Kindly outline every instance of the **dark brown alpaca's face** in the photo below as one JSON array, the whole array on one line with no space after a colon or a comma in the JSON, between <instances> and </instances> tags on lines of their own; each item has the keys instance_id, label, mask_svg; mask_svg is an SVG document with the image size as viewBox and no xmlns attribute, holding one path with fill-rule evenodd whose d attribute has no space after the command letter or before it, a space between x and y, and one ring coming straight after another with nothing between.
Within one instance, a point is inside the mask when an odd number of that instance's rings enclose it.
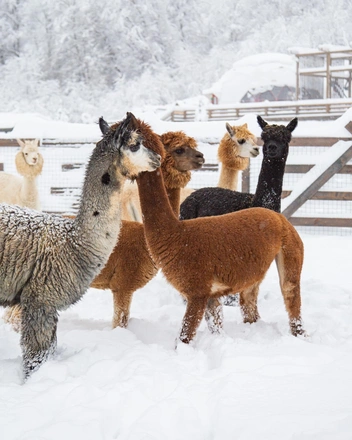
<instances>
[{"instance_id":1,"label":"dark brown alpaca's face","mask_svg":"<svg viewBox=\"0 0 352 440\"><path fill-rule=\"evenodd\" d=\"M164 146L166 153L166 160L170 166L180 172L186 172L201 168L204 163L204 155L196 149L197 144L195 139L186 135L183 131L178 131L176 132L167 132L161 135L160 139Z\"/></svg>"},{"instance_id":2,"label":"dark brown alpaca's face","mask_svg":"<svg viewBox=\"0 0 352 440\"><path fill-rule=\"evenodd\" d=\"M264 158L273 159L279 159L286 160L288 153L289 148L289 144L274 138L269 138L263 145L263 156Z\"/></svg>"},{"instance_id":3,"label":"dark brown alpaca's face","mask_svg":"<svg viewBox=\"0 0 352 440\"><path fill-rule=\"evenodd\" d=\"M193 149L186 145L176 149L171 152L171 155L174 161L174 166L178 171L182 172L199 169L203 166L204 162L204 157L203 153L202 153L197 150Z\"/></svg>"}]
</instances>

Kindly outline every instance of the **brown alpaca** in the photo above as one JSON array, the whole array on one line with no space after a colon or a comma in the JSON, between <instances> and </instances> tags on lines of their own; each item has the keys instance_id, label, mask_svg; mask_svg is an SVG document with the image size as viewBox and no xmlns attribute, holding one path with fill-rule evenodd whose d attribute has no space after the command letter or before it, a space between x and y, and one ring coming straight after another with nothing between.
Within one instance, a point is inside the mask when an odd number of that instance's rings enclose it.
<instances>
[{"instance_id":1,"label":"brown alpaca","mask_svg":"<svg viewBox=\"0 0 352 440\"><path fill-rule=\"evenodd\" d=\"M220 297L231 293L240 292L240 305L244 321L252 323L258 320L257 298L259 286L274 259L278 268L281 290L289 317L290 328L293 335L304 334L301 318L300 278L303 261L303 244L295 229L283 215L263 208L255 208L215 217L198 218L184 221L179 221L170 207L161 173L142 173L137 177L137 181L144 220L144 226L148 247L154 260L162 270L166 278L188 301L179 338L182 342L188 343L193 339L204 313L209 329L214 332L222 327L222 308ZM125 121L130 132L129 137L127 131L123 142L130 143L143 141L144 145L162 155L163 147L158 136L154 134L149 126L128 113Z\"/></svg>"},{"instance_id":2,"label":"brown alpaca","mask_svg":"<svg viewBox=\"0 0 352 440\"><path fill-rule=\"evenodd\" d=\"M260 153L256 141L256 136L248 130L247 123L239 126L232 126L228 123L226 123L227 132L221 140L218 149L218 159L221 164L221 170L218 184L217 187L225 188L233 190L237 190L238 184L238 179L239 171L242 171L248 168L249 164L249 157L256 157Z\"/></svg>"},{"instance_id":3,"label":"brown alpaca","mask_svg":"<svg viewBox=\"0 0 352 440\"><path fill-rule=\"evenodd\" d=\"M219 160L222 164L218 186L235 190L238 184L238 176L239 172L247 168L249 164L249 157L255 157L260 153L256 142L256 138L248 129L247 124L239 126L230 126L230 124L226 123L227 132L223 137L219 145L218 152L218 156ZM142 215L139 198L138 189L135 183L126 182L123 193L122 210L122 218L126 220L133 220L142 222ZM173 149L181 151L190 139L187 135L181 132L177 132L178 136L173 138ZM190 188L181 188L180 200L181 204L195 189ZM193 146L195 148L196 142L194 139ZM164 183L168 187L167 182Z\"/></svg>"},{"instance_id":4,"label":"brown alpaca","mask_svg":"<svg viewBox=\"0 0 352 440\"><path fill-rule=\"evenodd\" d=\"M148 250L144 234L144 226L140 222L122 221L118 242L104 268L90 286L99 289L111 289L113 295L114 311L112 324L113 328L118 327L127 327L129 319L130 307L133 294L136 290L143 287L156 275L158 268L152 259ZM159 137L165 148L166 154L161 166L166 185L171 206L178 217L180 202L180 189L188 183L191 177L190 170L199 169L204 163L203 154L196 149L196 141L182 132L168 132ZM5 321L10 322L15 330L19 331L21 318L19 305L6 310L4 317ZM182 150L177 146L182 138Z\"/></svg>"}]
</instances>

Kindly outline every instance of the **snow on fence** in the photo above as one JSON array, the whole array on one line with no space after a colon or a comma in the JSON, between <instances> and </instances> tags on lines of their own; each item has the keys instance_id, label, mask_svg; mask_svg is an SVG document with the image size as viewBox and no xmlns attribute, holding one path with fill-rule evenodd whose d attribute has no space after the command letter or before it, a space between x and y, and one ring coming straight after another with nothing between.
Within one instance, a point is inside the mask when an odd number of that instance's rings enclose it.
<instances>
[{"instance_id":1,"label":"snow on fence","mask_svg":"<svg viewBox=\"0 0 352 440\"><path fill-rule=\"evenodd\" d=\"M321 233L325 227L337 228L347 234L352 234L352 138L339 139L332 137L313 138L293 137L284 175L282 209L295 226L313 227ZM44 139L41 146L44 162L43 174L38 178L38 186L43 210L47 212L64 213L76 213L86 164L94 145L93 141L83 143ZM207 140L197 139L199 148L205 154L206 162L202 170L194 171L189 187L197 189L206 186L216 186L219 178L219 165L217 161L217 152L218 142L208 142ZM19 147L14 139L0 139L0 170L16 174L14 158ZM250 192L255 192L261 164L261 156L251 160L249 169L242 173L240 190Z\"/></svg>"}]
</instances>

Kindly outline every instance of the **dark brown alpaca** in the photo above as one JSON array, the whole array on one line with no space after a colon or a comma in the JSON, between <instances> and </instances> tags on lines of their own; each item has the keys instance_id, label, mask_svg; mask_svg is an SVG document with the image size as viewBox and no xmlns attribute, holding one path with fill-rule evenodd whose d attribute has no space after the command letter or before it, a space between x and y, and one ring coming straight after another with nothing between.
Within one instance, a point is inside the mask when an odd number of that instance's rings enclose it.
<instances>
[{"instance_id":1,"label":"dark brown alpaca","mask_svg":"<svg viewBox=\"0 0 352 440\"><path fill-rule=\"evenodd\" d=\"M131 221L122 221L118 243L111 254L105 267L93 281L91 287L102 289L111 289L113 295L114 309L112 327L125 327L128 325L130 309L133 293L147 284L156 274L158 269L151 257L146 244L143 224ZM200 169L204 162L203 154L196 149L197 145L195 139L180 131L166 133L160 136L166 152L161 168L165 182L171 206L176 215L179 216L180 196L180 189L186 186L192 176L189 170ZM20 307L7 308L4 319L12 324L15 329L19 331L21 318Z\"/></svg>"},{"instance_id":2,"label":"dark brown alpaca","mask_svg":"<svg viewBox=\"0 0 352 440\"><path fill-rule=\"evenodd\" d=\"M218 331L222 324L222 307L219 297L240 291L240 304L244 322L253 323L258 319L257 298L259 286L273 260L276 259L280 280L280 285L288 315L292 335L304 334L301 318L300 278L303 261L303 244L295 229L281 214L262 208L254 208L217 217L208 217L182 221L178 220L170 206L161 173L154 172L141 174L137 179L148 247L154 260L162 270L167 280L188 300L179 338L182 342L188 343L193 339L204 313L210 331ZM145 146L160 154L163 154L163 146L159 138L147 124L128 113L125 121L128 125L130 132L122 142L142 142Z\"/></svg>"}]
</instances>

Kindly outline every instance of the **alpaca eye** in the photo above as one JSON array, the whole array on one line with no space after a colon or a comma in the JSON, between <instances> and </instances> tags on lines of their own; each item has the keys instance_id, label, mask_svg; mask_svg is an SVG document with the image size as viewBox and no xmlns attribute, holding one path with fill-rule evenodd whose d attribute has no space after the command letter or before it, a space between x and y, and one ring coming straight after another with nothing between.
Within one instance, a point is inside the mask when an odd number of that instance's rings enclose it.
<instances>
[{"instance_id":1,"label":"alpaca eye","mask_svg":"<svg viewBox=\"0 0 352 440\"><path fill-rule=\"evenodd\" d=\"M130 151L132 152L136 152L140 149L140 145L139 143L131 146L130 147Z\"/></svg>"},{"instance_id":2,"label":"alpaca eye","mask_svg":"<svg viewBox=\"0 0 352 440\"><path fill-rule=\"evenodd\" d=\"M176 152L174 153L178 154L182 154L186 151L185 150L184 148L180 148L174 151Z\"/></svg>"},{"instance_id":3,"label":"alpaca eye","mask_svg":"<svg viewBox=\"0 0 352 440\"><path fill-rule=\"evenodd\" d=\"M237 142L242 145L243 144L247 141L244 139L239 139Z\"/></svg>"}]
</instances>

